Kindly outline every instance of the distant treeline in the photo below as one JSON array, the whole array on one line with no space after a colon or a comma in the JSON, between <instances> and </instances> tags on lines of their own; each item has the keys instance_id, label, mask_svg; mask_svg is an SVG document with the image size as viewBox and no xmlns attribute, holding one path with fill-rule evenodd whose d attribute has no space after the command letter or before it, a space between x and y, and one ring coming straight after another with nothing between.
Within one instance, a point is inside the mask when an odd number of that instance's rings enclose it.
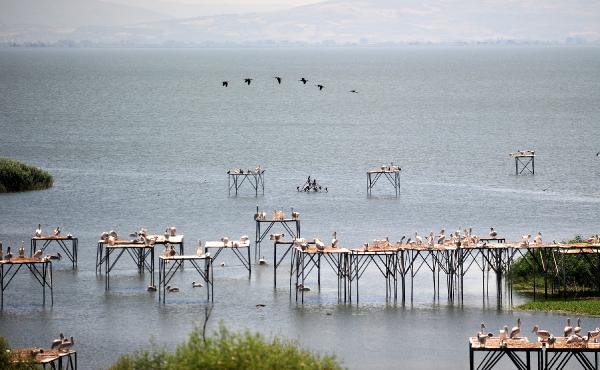
<instances>
[{"instance_id":1,"label":"distant treeline","mask_svg":"<svg viewBox=\"0 0 600 370\"><path fill-rule=\"evenodd\" d=\"M363 40L356 42L337 42L333 40L327 40L312 42L277 40L260 40L244 42L224 42L212 41L190 42L171 40L152 43L142 43L131 41L99 42L87 40L31 41L0 41L0 48L22 47L31 48L53 47L60 48L185 48L245 48L318 47L391 47L422 46L465 46L488 45L521 45L525 46L546 45L600 45L600 41L591 41L576 36L560 41L523 40L501 39L496 39L472 41L438 42L417 41L413 42L372 42L368 40Z\"/></svg>"},{"instance_id":2,"label":"distant treeline","mask_svg":"<svg viewBox=\"0 0 600 370\"><path fill-rule=\"evenodd\" d=\"M0 157L0 193L25 191L46 189L52 187L53 183L53 178L51 174L39 168L25 164L15 160Z\"/></svg>"}]
</instances>

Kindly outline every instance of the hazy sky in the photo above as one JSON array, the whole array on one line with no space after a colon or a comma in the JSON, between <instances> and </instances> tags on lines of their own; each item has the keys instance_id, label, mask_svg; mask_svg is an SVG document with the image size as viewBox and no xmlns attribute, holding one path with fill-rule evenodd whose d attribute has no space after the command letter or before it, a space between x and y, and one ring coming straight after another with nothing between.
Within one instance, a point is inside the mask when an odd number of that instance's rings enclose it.
<instances>
[{"instance_id":1,"label":"hazy sky","mask_svg":"<svg viewBox=\"0 0 600 370\"><path fill-rule=\"evenodd\" d=\"M104 0L104 1L141 7L158 12L170 15L174 17L190 17L206 15L211 15L223 13L235 13L258 12L273 10L278 10L296 6L319 2L319 0L216 0Z\"/></svg>"}]
</instances>

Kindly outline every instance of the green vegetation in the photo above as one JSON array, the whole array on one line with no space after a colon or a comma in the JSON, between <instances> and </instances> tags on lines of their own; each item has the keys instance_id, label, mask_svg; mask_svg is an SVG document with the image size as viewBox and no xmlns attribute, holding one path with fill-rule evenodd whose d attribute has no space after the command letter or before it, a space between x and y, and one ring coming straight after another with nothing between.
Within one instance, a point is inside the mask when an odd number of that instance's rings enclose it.
<instances>
[{"instance_id":1,"label":"green vegetation","mask_svg":"<svg viewBox=\"0 0 600 370\"><path fill-rule=\"evenodd\" d=\"M0 337L0 370L6 370L10 369L19 370L38 369L31 361L24 361L15 363L11 362L12 354L11 356L9 344L4 337Z\"/></svg>"},{"instance_id":2,"label":"green vegetation","mask_svg":"<svg viewBox=\"0 0 600 370\"><path fill-rule=\"evenodd\" d=\"M567 300L559 299L553 299L549 300L538 300L526 303L517 307L518 309L527 310L546 311L565 312L586 315L600 316L600 299L571 299Z\"/></svg>"},{"instance_id":3,"label":"green vegetation","mask_svg":"<svg viewBox=\"0 0 600 370\"><path fill-rule=\"evenodd\" d=\"M0 158L0 193L25 191L36 190L41 190L49 188L53 185L53 179L51 174L39 168L27 165L15 160L4 158Z\"/></svg>"},{"instance_id":4,"label":"green vegetation","mask_svg":"<svg viewBox=\"0 0 600 370\"><path fill-rule=\"evenodd\" d=\"M536 254L535 264L530 254L519 259L513 264L511 275L514 289L518 292L532 297L535 300L519 306L516 309L547 311L572 312L577 314L600 315L600 300L597 296L600 289L596 273L598 266L597 256L584 257L576 255L563 255L561 259L550 251L539 250ZM564 242L570 244L587 242L580 234L571 240ZM536 287L535 296L533 287L535 282Z\"/></svg>"},{"instance_id":5,"label":"green vegetation","mask_svg":"<svg viewBox=\"0 0 600 370\"><path fill-rule=\"evenodd\" d=\"M158 370L177 369L181 370L194 369L217 369L221 370L234 369L341 369L341 365L334 356L322 356L300 348L296 341L288 341L277 338L270 340L265 339L262 335L248 332L235 333L228 331L222 324L217 333L211 336L205 337L201 329L194 330L190 335L187 341L179 345L174 352L169 352L162 349L154 348L150 351L143 351L130 355L124 355L110 368L114 370Z\"/></svg>"}]
</instances>

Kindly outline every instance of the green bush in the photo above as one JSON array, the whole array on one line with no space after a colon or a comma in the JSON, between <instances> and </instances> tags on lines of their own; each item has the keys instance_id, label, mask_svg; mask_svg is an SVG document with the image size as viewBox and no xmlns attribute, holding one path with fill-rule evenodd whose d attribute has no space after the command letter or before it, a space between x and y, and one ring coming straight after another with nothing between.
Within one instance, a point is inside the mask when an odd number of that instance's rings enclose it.
<instances>
[{"instance_id":1,"label":"green bush","mask_svg":"<svg viewBox=\"0 0 600 370\"><path fill-rule=\"evenodd\" d=\"M525 293L531 293L534 277L539 288L544 282L544 274L540 265L541 262L540 255L541 254L548 271L546 278L548 282L556 287L563 285L563 272L564 270L566 287L570 295L576 295L597 292L598 288L598 279L594 278L597 267L597 261L595 256L592 258L582 258L576 255L562 255L562 260L557 256L552 256L552 252L548 250L541 250L536 252L535 268L531 255L517 259L512 266L511 271L511 277L516 290ZM563 243L567 244L582 243L586 241L581 235L577 235L572 239ZM556 271L555 260L558 265L558 272ZM555 293L560 293L557 289Z\"/></svg>"},{"instance_id":2,"label":"green bush","mask_svg":"<svg viewBox=\"0 0 600 370\"><path fill-rule=\"evenodd\" d=\"M327 355L322 356L300 348L297 342L278 339L268 340L261 335L248 332L232 333L222 325L216 334L205 338L202 334L202 330L196 329L190 335L187 341L179 345L174 352L170 352L155 348L150 351L144 351L129 355L121 356L111 368L113 370L158 370L177 369L181 370L194 369L217 369L221 370L234 369L332 369L341 369L341 365L334 356Z\"/></svg>"},{"instance_id":3,"label":"green bush","mask_svg":"<svg viewBox=\"0 0 600 370\"><path fill-rule=\"evenodd\" d=\"M41 190L49 188L53 185L53 178L51 174L39 168L27 165L15 160L4 158L0 158L0 193L25 191L36 190Z\"/></svg>"},{"instance_id":4,"label":"green bush","mask_svg":"<svg viewBox=\"0 0 600 370\"><path fill-rule=\"evenodd\" d=\"M31 362L20 362L14 363L11 361L11 357L10 348L5 338L0 336L0 370L6 370L10 369L15 370L22 370L37 369L36 365Z\"/></svg>"}]
</instances>

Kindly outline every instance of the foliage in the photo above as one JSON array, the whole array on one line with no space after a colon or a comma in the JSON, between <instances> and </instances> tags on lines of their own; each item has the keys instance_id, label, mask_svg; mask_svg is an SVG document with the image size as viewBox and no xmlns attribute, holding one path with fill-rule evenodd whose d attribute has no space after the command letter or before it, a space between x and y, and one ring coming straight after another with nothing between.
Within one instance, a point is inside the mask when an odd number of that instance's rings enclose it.
<instances>
[{"instance_id":1,"label":"foliage","mask_svg":"<svg viewBox=\"0 0 600 370\"><path fill-rule=\"evenodd\" d=\"M600 299L597 298L593 299L575 299L563 300L559 299L547 300L538 300L526 303L517 307L518 309L529 310L546 311L569 312L585 315L591 315L600 316Z\"/></svg>"},{"instance_id":2,"label":"foliage","mask_svg":"<svg viewBox=\"0 0 600 370\"><path fill-rule=\"evenodd\" d=\"M218 331L213 336L205 336L203 330L195 329L190 335L187 341L179 345L174 352L169 352L155 348L150 352L144 351L131 355L124 355L113 365L112 370L140 370L144 369L156 370L179 369L183 370L190 369L258 369L341 369L341 366L334 356L322 356L300 348L297 342L284 340L279 338L268 340L260 334L247 331L238 333L231 332L221 325Z\"/></svg>"},{"instance_id":3,"label":"foliage","mask_svg":"<svg viewBox=\"0 0 600 370\"><path fill-rule=\"evenodd\" d=\"M19 370L36 369L36 366L31 362L19 362L15 363L11 362L11 357L10 348L8 343L5 338L0 336L0 370L6 370L10 369Z\"/></svg>"},{"instance_id":4,"label":"foliage","mask_svg":"<svg viewBox=\"0 0 600 370\"><path fill-rule=\"evenodd\" d=\"M4 158L0 158L0 193L25 191L34 190L41 190L49 188L53 185L53 178L51 174L39 168L27 165L15 160Z\"/></svg>"},{"instance_id":5,"label":"foliage","mask_svg":"<svg viewBox=\"0 0 600 370\"><path fill-rule=\"evenodd\" d=\"M600 287L598 285L598 279L594 279L597 261L595 256L591 258L582 257L577 255L562 255L562 260L557 256L553 256L551 251L547 250L541 250L536 252L536 258L535 263L529 253L526 257L522 257L515 261L511 269L511 276L515 289L522 293L532 293L533 278L538 286L544 285L544 274L541 266L543 261L545 268L548 272L547 277L548 284L556 286L555 294L560 293L558 287L563 285L563 267L564 269L564 276L568 295L572 296L587 295L593 292L597 292ZM577 235L571 240L562 243L568 244L587 242L581 235Z\"/></svg>"}]
</instances>

